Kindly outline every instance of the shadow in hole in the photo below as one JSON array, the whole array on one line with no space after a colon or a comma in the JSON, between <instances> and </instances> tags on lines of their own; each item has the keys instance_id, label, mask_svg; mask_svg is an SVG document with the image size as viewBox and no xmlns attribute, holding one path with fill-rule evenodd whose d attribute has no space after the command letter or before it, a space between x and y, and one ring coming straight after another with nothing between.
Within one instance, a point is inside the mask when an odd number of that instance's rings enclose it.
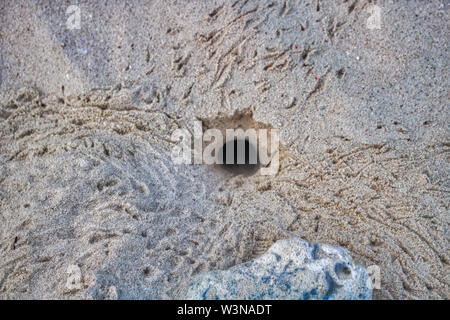
<instances>
[{"instance_id":1,"label":"shadow in hole","mask_svg":"<svg viewBox=\"0 0 450 320\"><path fill-rule=\"evenodd\" d=\"M219 165L225 171L234 175L239 175L239 174L247 176L255 174L258 170L260 166L257 150L256 146L255 146L246 139L234 139L234 140L226 142L219 151L217 157L224 163ZM235 158L230 158L228 161L233 163L227 163L227 151L230 157L233 152Z\"/></svg>"}]
</instances>

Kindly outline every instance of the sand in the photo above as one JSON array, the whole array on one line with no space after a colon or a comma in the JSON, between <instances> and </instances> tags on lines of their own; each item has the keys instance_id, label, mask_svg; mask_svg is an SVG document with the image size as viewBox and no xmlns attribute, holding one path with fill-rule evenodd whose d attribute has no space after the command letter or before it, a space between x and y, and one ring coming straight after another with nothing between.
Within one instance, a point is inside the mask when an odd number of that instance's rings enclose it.
<instances>
[{"instance_id":1,"label":"sand","mask_svg":"<svg viewBox=\"0 0 450 320\"><path fill-rule=\"evenodd\" d=\"M164 299L176 297L177 290L202 271L223 270L263 255L276 240L297 236L311 243L320 242L349 249L355 263L381 268L381 288L374 291L374 299L448 299L450 295L448 227L450 119L448 106L449 14L445 1L192 1L80 2L80 29L68 30L66 10L71 2L29 1L3 1L0 5L1 32L0 91L0 298L121 299ZM174 144L170 134L177 128L192 128L194 119L221 126L233 126L239 117L251 125L278 128L281 134L280 169L275 176L230 176L209 165L174 165L169 157ZM367 24L374 3L381 9L379 29ZM67 285L69 280L79 271L78 285Z\"/></svg>"}]
</instances>

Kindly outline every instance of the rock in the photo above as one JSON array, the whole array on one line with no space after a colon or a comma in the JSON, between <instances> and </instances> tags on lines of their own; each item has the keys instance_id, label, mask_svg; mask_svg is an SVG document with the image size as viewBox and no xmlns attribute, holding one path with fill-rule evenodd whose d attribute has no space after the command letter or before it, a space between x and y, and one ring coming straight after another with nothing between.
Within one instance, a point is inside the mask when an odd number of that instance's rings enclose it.
<instances>
[{"instance_id":1,"label":"rock","mask_svg":"<svg viewBox=\"0 0 450 320\"><path fill-rule=\"evenodd\" d=\"M371 299L372 293L369 276L364 268L354 264L347 250L323 244L311 244L298 238L278 240L265 254L258 258L223 271L218 270L202 273L195 277L189 285L185 298L190 299L297 299L303 300L312 299Z\"/></svg>"}]
</instances>

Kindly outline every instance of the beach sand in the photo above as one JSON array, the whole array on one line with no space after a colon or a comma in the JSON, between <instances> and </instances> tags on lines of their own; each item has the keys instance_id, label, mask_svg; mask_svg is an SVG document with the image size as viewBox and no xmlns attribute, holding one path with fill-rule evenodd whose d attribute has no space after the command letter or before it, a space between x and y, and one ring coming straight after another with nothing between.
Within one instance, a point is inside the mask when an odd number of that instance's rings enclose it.
<instances>
[{"instance_id":1,"label":"beach sand","mask_svg":"<svg viewBox=\"0 0 450 320\"><path fill-rule=\"evenodd\" d=\"M448 227L449 223L449 108L448 104L449 12L445 1L312 1L138 1L78 2L80 29L68 29L70 1L6 1L1 2L0 121L0 299L79 299L173 299L196 273L217 269L223 270L262 255L277 240L297 236L311 243L320 242L348 249L354 261L365 267L375 266L381 271L381 288L374 290L374 299L448 299L450 295ZM225 127L236 125L237 118L249 124L280 129L280 169L276 175L229 176L208 165L174 165L169 156L174 145L170 135L176 128L192 128L194 120ZM378 7L380 24L372 24Z\"/></svg>"}]
</instances>

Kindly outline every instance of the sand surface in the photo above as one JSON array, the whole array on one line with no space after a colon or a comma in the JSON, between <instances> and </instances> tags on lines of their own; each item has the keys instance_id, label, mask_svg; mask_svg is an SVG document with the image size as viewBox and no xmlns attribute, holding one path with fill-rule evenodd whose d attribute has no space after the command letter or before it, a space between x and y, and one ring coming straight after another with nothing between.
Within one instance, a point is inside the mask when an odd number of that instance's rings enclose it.
<instances>
[{"instance_id":1,"label":"sand surface","mask_svg":"<svg viewBox=\"0 0 450 320\"><path fill-rule=\"evenodd\" d=\"M373 291L375 299L449 299L449 122L449 11L445 1L369 1L357 0L253 1L120 1L96 2L78 1L81 15L80 29L69 30L66 25L68 1L7 1L0 3L0 298L126 298L149 299L173 298L192 276L206 270L225 269L262 255L275 241L296 235L312 243L321 242L349 249L355 262L366 267L377 264L381 271L381 289ZM280 171L274 176L230 176L207 165L174 165L169 157L172 149L171 133L178 128L192 128L193 121L201 118L206 125L234 126L238 119L255 126L260 125L281 129ZM367 28L371 5L381 7L381 29ZM75 289L66 285L74 266L80 270L82 284Z\"/></svg>"}]
</instances>

